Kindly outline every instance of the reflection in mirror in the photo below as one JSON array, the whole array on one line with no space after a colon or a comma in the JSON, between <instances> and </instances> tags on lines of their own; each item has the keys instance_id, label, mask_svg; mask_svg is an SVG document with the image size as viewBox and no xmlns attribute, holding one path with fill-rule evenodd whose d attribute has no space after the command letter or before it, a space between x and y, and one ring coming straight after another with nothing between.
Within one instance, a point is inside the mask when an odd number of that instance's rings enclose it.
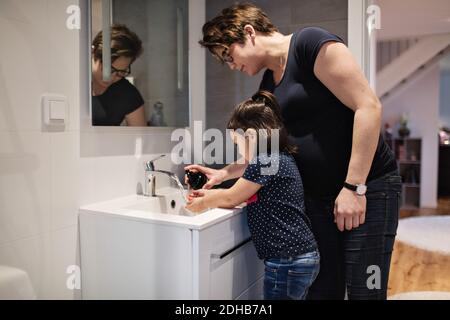
<instances>
[{"instance_id":1,"label":"reflection in mirror","mask_svg":"<svg viewBox=\"0 0 450 320\"><path fill-rule=\"evenodd\" d=\"M111 10L107 13L111 18L111 76L109 81L104 81L102 59L103 53L102 24L102 0L91 0L91 15L92 37L91 50L92 62L91 66L92 78L91 88L92 98L92 126L128 126L185 127L189 126L188 38L188 0L111 0Z\"/></svg>"}]
</instances>

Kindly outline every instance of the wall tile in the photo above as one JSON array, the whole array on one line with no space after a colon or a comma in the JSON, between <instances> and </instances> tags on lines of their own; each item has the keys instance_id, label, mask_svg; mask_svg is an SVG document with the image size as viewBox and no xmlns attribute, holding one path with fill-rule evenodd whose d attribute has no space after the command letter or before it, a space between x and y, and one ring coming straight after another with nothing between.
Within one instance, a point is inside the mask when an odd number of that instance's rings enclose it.
<instances>
[{"instance_id":1,"label":"wall tile","mask_svg":"<svg viewBox=\"0 0 450 320\"><path fill-rule=\"evenodd\" d=\"M0 106L0 131L19 131L23 130L28 131L33 130L37 131L41 129L41 104L40 100L41 94L48 90L48 71L50 64L48 59L49 49L48 35L46 32L46 20L43 20L42 25L36 26L16 20L0 18L0 43L14 45L0 45L0 96L2 102Z\"/></svg>"},{"instance_id":2,"label":"wall tile","mask_svg":"<svg viewBox=\"0 0 450 320\"><path fill-rule=\"evenodd\" d=\"M50 138L51 154L51 229L55 230L70 226L77 225L78 211L79 206L78 197L80 190L80 172L79 149L79 133L52 133Z\"/></svg>"},{"instance_id":3,"label":"wall tile","mask_svg":"<svg viewBox=\"0 0 450 320\"><path fill-rule=\"evenodd\" d=\"M41 26L43 21L46 21L47 17L47 0L2 0L0 3L0 18L5 18L11 20L15 20L24 23L30 24L36 26Z\"/></svg>"},{"instance_id":4,"label":"wall tile","mask_svg":"<svg viewBox=\"0 0 450 320\"><path fill-rule=\"evenodd\" d=\"M66 20L69 14L57 14L49 20L48 24L49 44L49 54L48 58L51 63L48 71L49 75L49 86L48 91L66 96L69 108L68 115L68 125L66 125L66 131L73 131L79 129L79 100L78 96L79 88L79 30L69 30L66 26ZM65 13L68 6L73 4L73 0L61 0L52 2L52 8L53 12L58 12Z\"/></svg>"},{"instance_id":5,"label":"wall tile","mask_svg":"<svg viewBox=\"0 0 450 320\"><path fill-rule=\"evenodd\" d=\"M295 4L294 5L295 0L279 0L275 1L267 0L260 0L256 2L268 15L271 21L274 25L280 29L285 26L292 24L292 8Z\"/></svg>"},{"instance_id":6,"label":"wall tile","mask_svg":"<svg viewBox=\"0 0 450 320\"><path fill-rule=\"evenodd\" d=\"M18 239L32 236L49 231L50 227L50 200L51 196L50 181L51 172L50 151L50 139L48 134L38 133L21 133L5 132L0 135L0 144L1 148L0 156L0 244Z\"/></svg>"},{"instance_id":7,"label":"wall tile","mask_svg":"<svg viewBox=\"0 0 450 320\"><path fill-rule=\"evenodd\" d=\"M348 0L305 0L301 1L292 1L292 23L299 23L314 22L336 20L346 20L348 17Z\"/></svg>"},{"instance_id":8,"label":"wall tile","mask_svg":"<svg viewBox=\"0 0 450 320\"><path fill-rule=\"evenodd\" d=\"M61 229L51 233L50 238L51 238L49 266L48 273L52 275L48 285L42 293L42 299L62 299L66 300L79 299L81 298L81 290L77 289L73 289L67 286L67 281L72 274L67 273L69 266L76 266L80 267L79 249L78 226L75 225L68 228Z\"/></svg>"}]
</instances>

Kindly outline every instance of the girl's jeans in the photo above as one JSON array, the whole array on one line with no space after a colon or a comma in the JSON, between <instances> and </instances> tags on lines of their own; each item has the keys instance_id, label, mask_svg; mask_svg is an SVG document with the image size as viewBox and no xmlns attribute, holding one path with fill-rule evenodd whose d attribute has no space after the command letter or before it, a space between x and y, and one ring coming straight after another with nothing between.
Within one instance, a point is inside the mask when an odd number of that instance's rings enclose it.
<instances>
[{"instance_id":1,"label":"girl's jeans","mask_svg":"<svg viewBox=\"0 0 450 320\"><path fill-rule=\"evenodd\" d=\"M320 263L320 256L318 251L314 251L294 257L288 258L273 258L265 260L264 297L265 300L304 300L308 292L309 288L319 273Z\"/></svg>"}]
</instances>

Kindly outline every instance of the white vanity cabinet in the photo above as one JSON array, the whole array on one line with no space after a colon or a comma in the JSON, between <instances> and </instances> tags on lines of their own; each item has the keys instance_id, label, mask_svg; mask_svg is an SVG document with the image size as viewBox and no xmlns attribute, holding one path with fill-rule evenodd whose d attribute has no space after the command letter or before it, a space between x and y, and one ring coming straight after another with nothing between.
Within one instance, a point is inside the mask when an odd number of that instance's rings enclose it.
<instances>
[{"instance_id":1,"label":"white vanity cabinet","mask_svg":"<svg viewBox=\"0 0 450 320\"><path fill-rule=\"evenodd\" d=\"M231 210L215 209L194 217L122 209L118 204L137 198L129 197L113 202L88 206L80 209L80 237L82 292L82 299L257 299L262 299L264 265L258 258L248 230L245 212L240 209Z\"/></svg>"}]
</instances>

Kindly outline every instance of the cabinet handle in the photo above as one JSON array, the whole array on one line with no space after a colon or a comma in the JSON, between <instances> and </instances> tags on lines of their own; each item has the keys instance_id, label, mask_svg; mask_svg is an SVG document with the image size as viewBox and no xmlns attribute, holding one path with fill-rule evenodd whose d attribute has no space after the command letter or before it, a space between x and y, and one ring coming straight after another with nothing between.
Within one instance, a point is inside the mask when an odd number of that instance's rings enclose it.
<instances>
[{"instance_id":1,"label":"cabinet handle","mask_svg":"<svg viewBox=\"0 0 450 320\"><path fill-rule=\"evenodd\" d=\"M228 250L221 254L211 254L211 258L216 259L220 259L220 260L224 258L241 247L245 245L250 242L251 242L251 237L248 238L240 243L234 247Z\"/></svg>"}]
</instances>

